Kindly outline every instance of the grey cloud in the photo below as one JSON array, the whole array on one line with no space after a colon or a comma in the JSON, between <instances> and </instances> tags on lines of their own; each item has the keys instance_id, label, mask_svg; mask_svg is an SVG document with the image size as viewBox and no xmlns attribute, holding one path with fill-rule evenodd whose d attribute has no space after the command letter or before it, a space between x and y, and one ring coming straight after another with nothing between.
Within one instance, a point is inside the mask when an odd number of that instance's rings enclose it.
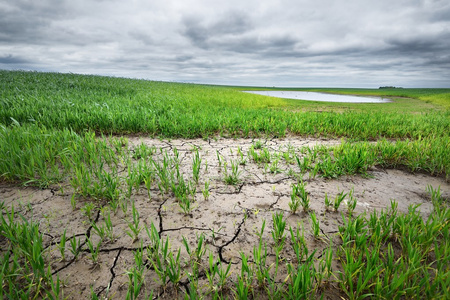
<instances>
[{"instance_id":1,"label":"grey cloud","mask_svg":"<svg viewBox=\"0 0 450 300\"><path fill-rule=\"evenodd\" d=\"M443 9L436 12L428 19L433 22L450 22L450 7L445 8L447 9Z\"/></svg>"},{"instance_id":2,"label":"grey cloud","mask_svg":"<svg viewBox=\"0 0 450 300\"><path fill-rule=\"evenodd\" d=\"M423 37L405 38L399 37L387 40L387 44L390 46L386 49L388 52L392 52L402 54L412 54L417 53L421 54L430 53L435 53L436 51L440 51L448 49L450 43L444 41L439 38L429 37Z\"/></svg>"},{"instance_id":3,"label":"grey cloud","mask_svg":"<svg viewBox=\"0 0 450 300\"><path fill-rule=\"evenodd\" d=\"M363 63L365 62L355 63L350 63L349 62L348 67L361 70L369 70L373 71L378 70L386 70L393 69L401 67L404 63L403 62L381 61L379 62L371 62Z\"/></svg>"},{"instance_id":4,"label":"grey cloud","mask_svg":"<svg viewBox=\"0 0 450 300\"><path fill-rule=\"evenodd\" d=\"M247 36L226 38L218 38L212 39L210 45L211 48L240 53L248 53L265 56L281 56L288 53L293 54L295 46L298 42L294 39L288 36L273 36L265 37L255 36L251 36Z\"/></svg>"},{"instance_id":5,"label":"grey cloud","mask_svg":"<svg viewBox=\"0 0 450 300\"><path fill-rule=\"evenodd\" d=\"M223 18L208 26L201 24L200 20L191 18L185 19L183 23L186 28L181 32L185 37L189 39L193 46L205 50L218 51L226 51L240 53L249 53L258 54L266 56L274 55L287 56L293 55L296 45L301 42L286 34L270 35L265 35L261 32L253 31L249 18L239 12L238 14L228 14Z\"/></svg>"},{"instance_id":6,"label":"grey cloud","mask_svg":"<svg viewBox=\"0 0 450 300\"><path fill-rule=\"evenodd\" d=\"M192 45L205 49L209 49L211 46L210 39L220 37L226 35L241 35L252 29L251 23L248 16L241 12L237 11L229 11L211 24L202 24L202 20L197 17L188 17L183 20L184 29L182 30L182 34L191 41Z\"/></svg>"},{"instance_id":7,"label":"grey cloud","mask_svg":"<svg viewBox=\"0 0 450 300\"><path fill-rule=\"evenodd\" d=\"M198 19L188 18L183 21L185 28L182 33L186 37L190 40L193 45L204 49L208 48L206 44L205 44L207 40L209 37L209 33L207 29L203 26L202 27Z\"/></svg>"},{"instance_id":8,"label":"grey cloud","mask_svg":"<svg viewBox=\"0 0 450 300\"><path fill-rule=\"evenodd\" d=\"M153 45L155 42L153 38L148 34L142 31L131 31L130 33L129 31L129 36L138 41L141 42L146 45Z\"/></svg>"},{"instance_id":9,"label":"grey cloud","mask_svg":"<svg viewBox=\"0 0 450 300\"><path fill-rule=\"evenodd\" d=\"M195 58L193 55L177 55L174 59L174 61L179 62L186 62L190 61Z\"/></svg>"},{"instance_id":10,"label":"grey cloud","mask_svg":"<svg viewBox=\"0 0 450 300\"><path fill-rule=\"evenodd\" d=\"M450 69L450 55L446 54L448 55L445 55L437 57L430 59L426 62L426 65L433 65L439 67L448 69L449 67Z\"/></svg>"},{"instance_id":11,"label":"grey cloud","mask_svg":"<svg viewBox=\"0 0 450 300\"><path fill-rule=\"evenodd\" d=\"M9 54L8 55L0 56L0 64L24 64L29 62L29 60Z\"/></svg>"},{"instance_id":12,"label":"grey cloud","mask_svg":"<svg viewBox=\"0 0 450 300\"><path fill-rule=\"evenodd\" d=\"M240 35L243 33L252 29L252 25L248 15L242 12L238 11L233 11L227 13L210 27L210 31L216 34L236 34Z\"/></svg>"},{"instance_id":13,"label":"grey cloud","mask_svg":"<svg viewBox=\"0 0 450 300\"><path fill-rule=\"evenodd\" d=\"M50 37L46 33L52 22L60 18L65 18L67 11L64 2L56 0L30 1L18 0L16 1L9 1L4 10L0 12L0 42L8 42L12 43L17 42L26 42L42 40Z\"/></svg>"}]
</instances>

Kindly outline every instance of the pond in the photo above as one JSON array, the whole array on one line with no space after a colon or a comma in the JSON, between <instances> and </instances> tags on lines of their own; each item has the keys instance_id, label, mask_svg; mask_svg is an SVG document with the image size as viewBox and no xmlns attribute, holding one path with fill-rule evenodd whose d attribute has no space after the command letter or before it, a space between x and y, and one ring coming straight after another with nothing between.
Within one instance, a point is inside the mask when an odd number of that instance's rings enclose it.
<instances>
[{"instance_id":1,"label":"pond","mask_svg":"<svg viewBox=\"0 0 450 300\"><path fill-rule=\"evenodd\" d=\"M334 102L349 103L386 103L391 101L387 98L375 97L365 97L349 95L342 95L323 93L314 92L298 91L243 91L243 92L262 95L267 96L290 99L302 100L315 101Z\"/></svg>"}]
</instances>

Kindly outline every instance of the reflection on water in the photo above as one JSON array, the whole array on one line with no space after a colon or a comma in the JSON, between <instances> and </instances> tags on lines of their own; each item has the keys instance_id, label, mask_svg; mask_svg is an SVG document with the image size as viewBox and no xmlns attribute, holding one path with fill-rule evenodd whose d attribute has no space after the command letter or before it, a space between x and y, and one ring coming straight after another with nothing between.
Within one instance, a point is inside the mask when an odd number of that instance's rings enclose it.
<instances>
[{"instance_id":1,"label":"reflection on water","mask_svg":"<svg viewBox=\"0 0 450 300\"><path fill-rule=\"evenodd\" d=\"M342 95L322 93L313 92L297 91L244 91L244 92L262 95L281 98L301 100L317 101L332 102L357 103L386 103L391 101L387 98L373 97L365 97L346 95Z\"/></svg>"}]
</instances>

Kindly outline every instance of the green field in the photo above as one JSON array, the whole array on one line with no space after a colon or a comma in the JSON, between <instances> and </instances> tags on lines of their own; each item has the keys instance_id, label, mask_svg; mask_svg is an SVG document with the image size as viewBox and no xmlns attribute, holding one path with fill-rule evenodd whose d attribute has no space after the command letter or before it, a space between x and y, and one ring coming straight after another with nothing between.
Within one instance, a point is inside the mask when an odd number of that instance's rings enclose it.
<instances>
[{"instance_id":1,"label":"green field","mask_svg":"<svg viewBox=\"0 0 450 300\"><path fill-rule=\"evenodd\" d=\"M388 96L392 95L411 98L394 98L393 103L381 104L325 104L317 102L279 99L242 93L236 88L160 82L67 74L18 72L1 71L0 76L1 92L0 96L1 102L0 123L9 126L16 120L20 125L31 124L54 129L64 129L69 128L77 132L89 130L106 134L113 133L141 133L153 136L194 138L220 135L246 137L264 135L274 135L282 137L287 134L321 136L350 137L359 140L373 140L381 138L415 138L429 136L447 136L449 123L450 90L427 90L405 89L400 91L378 90L333 90L340 92ZM324 89L327 93L333 91Z\"/></svg>"},{"instance_id":2,"label":"green field","mask_svg":"<svg viewBox=\"0 0 450 300\"><path fill-rule=\"evenodd\" d=\"M199 85L83 75L0 70L0 183L9 186L32 186L52 190L65 184L71 190L74 212L78 201L86 201L83 212L88 211L90 202L98 218L105 207L117 207L142 189L158 189L164 195L175 198L186 215L190 214L199 174L201 158L193 159L191 180L180 174L176 150L170 158L164 151L143 146L129 150L126 136L151 137L157 139L211 139L264 138L309 137L342 140L339 146L301 149L275 154L255 143L245 158L275 174L278 170L274 160L295 165L297 169L286 174L293 180L292 213L301 207L309 213L307 196L303 192L302 176L336 178L346 175L370 176L367 171L374 166L436 176L448 182L450 174L450 89L295 89L321 92L389 97L393 102L380 104L345 104L281 99L249 94L240 91L258 88ZM300 243L299 231L291 230L290 241L282 215L273 214L271 222L275 253L290 244L297 256L297 264L277 259L274 263L288 274L284 282L276 281L275 266L265 270L256 256L263 255L265 245L261 238L251 258L243 256L239 263L241 267L232 289L201 288L195 284L201 277L206 281L211 274L225 287L226 268L221 261L203 259L206 275L194 272L195 262L184 275L158 272L164 263L176 273L176 256L150 258L154 270L178 291L182 280L187 287L185 296L190 299L233 297L240 299L266 297L277 299L297 297L314 298L330 290L348 299L377 298L426 298L445 299L450 297L450 211L447 200L436 190L430 188L429 193L434 209L425 222L413 207L405 216L397 212L395 203L379 215L354 216L349 209L338 232L339 245L330 244L320 261ZM51 269L39 226L40 220L22 218L0 199L2 211L0 227L0 298L61 298L63 285ZM138 259L135 255L136 267L130 270L127 298L143 297ZM222 163L218 153L217 157L227 185L236 186L240 181L237 162ZM84 243L73 248L92 254L93 261L103 238L96 249L87 235ZM130 233L137 241L139 214L133 204L132 213L134 220L129 222ZM149 239L164 253L164 239L148 227ZM68 252L65 234L59 233L51 245ZM330 266L332 258L339 263L339 270L331 272ZM99 224L85 213L92 229ZM206 180L202 195L207 199L208 189ZM203 249L200 238L197 255ZM159 150L160 159L152 158ZM92 299L99 295L92 291Z\"/></svg>"}]
</instances>

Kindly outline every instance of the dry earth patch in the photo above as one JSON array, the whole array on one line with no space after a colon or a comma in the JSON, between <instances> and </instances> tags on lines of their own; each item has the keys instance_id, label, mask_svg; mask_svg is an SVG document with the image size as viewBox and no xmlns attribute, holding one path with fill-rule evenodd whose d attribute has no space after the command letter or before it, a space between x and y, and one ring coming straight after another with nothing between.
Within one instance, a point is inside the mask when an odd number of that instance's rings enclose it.
<instances>
[{"instance_id":1,"label":"dry earth patch","mask_svg":"<svg viewBox=\"0 0 450 300\"><path fill-rule=\"evenodd\" d=\"M393 199L397 202L399 213L407 213L410 205L417 205L423 220L427 219L433 209L427 187L440 188L443 198L450 199L450 184L443 179L422 174L413 174L400 170L386 170L374 167L370 169L367 176L346 176L336 179L326 179L301 172L292 155L302 155L301 148L306 147L339 145L339 140L292 138L265 140L238 139L184 140L163 140L135 137L128 137L128 150L136 154L142 144L153 150L152 159L160 162L166 157L178 157L179 173L187 182L194 180L193 161L197 151L201 160L198 184L191 186L188 207L183 209L173 192L164 192L155 178L148 191L144 184L133 190L130 197L113 208L105 200L76 197L75 208L72 204L74 191L69 182L43 189L6 184L0 184L0 200L6 209L13 208L27 219L37 221L44 238L44 246L48 250L46 260L51 265L53 274L64 281L64 295L70 299L85 299L94 295L124 300L129 290L130 275L137 266L136 257L142 250L142 285L139 297L152 294L154 298L181 298L193 288L191 276L194 272L193 254L189 255L183 237L192 252L198 245L199 238L203 237L205 254L197 261L199 277L195 287L199 293L211 298L218 289L223 296L232 297L242 268L243 253L250 263L256 263L254 248L262 241L267 247L267 260L265 264L275 276L274 281L279 286L286 286L288 279L287 263L299 263L293 249L289 228L302 233L309 255L313 254L317 266L331 244L335 255L342 242L338 232L349 212L347 201L357 199L354 216L389 210ZM180 250L178 284L170 283L168 277L161 281L155 262L151 262L153 241L151 235L152 223L163 244L168 237L173 261ZM299 207L297 213L292 213L290 205L293 186L301 179L310 201L310 207L306 213ZM284 245L278 253L273 236L275 214L282 215L286 224ZM230 271L222 287L218 276L211 285L208 278L210 252L213 258L213 265L222 266L223 270L230 264ZM336 299L344 295L334 278L328 278L329 282L319 287L325 298ZM346 196L336 211L325 206L325 198L334 199L341 193ZM267 297L270 287L259 286L255 277L253 292L255 298ZM253 148L258 153L269 152L269 161L256 163L248 153ZM312 211L318 219L320 232L314 232L311 216ZM60 248L64 230L68 242L62 258ZM110 238L101 228L106 229L108 215L112 225ZM70 242L79 243L75 246L80 252L76 258L70 249ZM342 266L336 258L333 262L333 271L338 273ZM93 257L87 241L97 248L98 257ZM118 175L127 178L127 169L122 166ZM133 216L135 218L136 240L132 233ZM273 267L278 259L280 266L276 275ZM226 176L233 176L227 184ZM266 228L259 237L264 223ZM122 189L126 189L122 179Z\"/></svg>"}]
</instances>

